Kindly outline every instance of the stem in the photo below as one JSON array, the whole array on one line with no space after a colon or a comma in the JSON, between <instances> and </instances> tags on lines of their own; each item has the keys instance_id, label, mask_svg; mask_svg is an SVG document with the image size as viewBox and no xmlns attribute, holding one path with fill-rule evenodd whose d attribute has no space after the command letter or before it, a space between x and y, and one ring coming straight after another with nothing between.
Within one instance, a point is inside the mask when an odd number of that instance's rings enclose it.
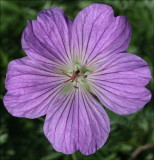
<instances>
[{"instance_id":1,"label":"stem","mask_svg":"<svg viewBox=\"0 0 154 160\"><path fill-rule=\"evenodd\" d=\"M77 158L74 152L72 155L71 155L73 160L77 160Z\"/></svg>"},{"instance_id":2,"label":"stem","mask_svg":"<svg viewBox=\"0 0 154 160\"><path fill-rule=\"evenodd\" d=\"M150 148L154 147L154 143L150 144L147 144L140 146L132 153L128 159L128 160L132 160L136 159L136 158L139 154L145 150L149 149Z\"/></svg>"}]
</instances>

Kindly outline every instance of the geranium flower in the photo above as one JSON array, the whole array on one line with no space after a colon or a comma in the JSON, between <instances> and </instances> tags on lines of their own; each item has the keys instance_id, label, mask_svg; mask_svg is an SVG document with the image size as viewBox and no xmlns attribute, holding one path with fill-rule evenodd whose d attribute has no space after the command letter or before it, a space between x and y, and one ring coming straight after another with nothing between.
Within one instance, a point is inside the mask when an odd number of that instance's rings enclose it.
<instances>
[{"instance_id":1,"label":"geranium flower","mask_svg":"<svg viewBox=\"0 0 154 160\"><path fill-rule=\"evenodd\" d=\"M73 22L67 18L62 10L57 8L44 10L38 14L37 20L28 21L28 24L22 35L22 46L27 55L27 57L10 62L7 73L5 85L8 91L4 98L4 104L9 113L16 117L37 118L46 115L44 127L44 133L53 146L56 151L70 154L78 150L85 155L91 154L103 146L109 134L110 129L109 118L100 103L112 111L118 114L125 115L133 113L143 108L145 104L149 102L151 95L149 90L145 88L151 78L151 74L148 65L144 60L137 56L129 53L125 53L129 44L131 36L131 28L129 23L125 17L121 16L115 17L111 6L100 4L92 4L81 11L77 16ZM95 99L98 98L100 102Z\"/></svg>"}]
</instances>

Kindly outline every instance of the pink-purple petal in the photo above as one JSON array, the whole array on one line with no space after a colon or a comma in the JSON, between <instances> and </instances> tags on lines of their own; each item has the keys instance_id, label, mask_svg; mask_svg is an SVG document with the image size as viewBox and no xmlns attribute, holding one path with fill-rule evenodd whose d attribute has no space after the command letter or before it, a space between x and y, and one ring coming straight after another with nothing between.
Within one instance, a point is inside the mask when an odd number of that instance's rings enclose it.
<instances>
[{"instance_id":1,"label":"pink-purple petal","mask_svg":"<svg viewBox=\"0 0 154 160\"><path fill-rule=\"evenodd\" d=\"M122 52L127 50L131 36L131 29L130 25L125 17L120 16L118 17L114 17L114 14L112 9L110 6L102 4L93 4L83 9L77 16L74 21L72 29L73 41L74 47L77 54L81 59L81 63L86 63L90 64L94 63L102 58L107 56L110 54Z\"/></svg>"},{"instance_id":2,"label":"pink-purple petal","mask_svg":"<svg viewBox=\"0 0 154 160\"><path fill-rule=\"evenodd\" d=\"M9 65L5 83L6 88L8 91L4 98L4 103L6 108L13 116L31 118L36 118L45 115L50 108L51 108L53 104L59 97L60 92L64 85L64 83L63 83L65 79L57 72L55 68L50 66L50 65L38 63L32 60L27 57L24 58L12 61Z\"/></svg>"},{"instance_id":3,"label":"pink-purple petal","mask_svg":"<svg viewBox=\"0 0 154 160\"><path fill-rule=\"evenodd\" d=\"M28 21L28 24L23 33L22 38L22 46L27 55L34 59L48 63L62 65L63 67L67 65L69 63L71 63L70 54L70 37L72 22L65 16L64 12L60 9L54 8L55 9L50 9L42 11L38 14L38 16L37 20Z\"/></svg>"},{"instance_id":4,"label":"pink-purple petal","mask_svg":"<svg viewBox=\"0 0 154 160\"><path fill-rule=\"evenodd\" d=\"M137 56L132 54L124 53L120 53L118 54L112 55L105 61L99 64L97 69L95 71L90 77L89 75L89 82L91 85L92 89L96 95L104 105L105 106L114 112L120 114L130 114L135 112L139 110L144 107L145 104L149 102L151 98L151 94L149 90L145 88L145 86L151 79L151 73L148 65L144 60Z\"/></svg>"},{"instance_id":5,"label":"pink-purple petal","mask_svg":"<svg viewBox=\"0 0 154 160\"><path fill-rule=\"evenodd\" d=\"M66 154L71 154L76 151L78 150L85 155L88 155L93 153L97 150L102 147L106 140L108 136L110 128L109 124L109 120L107 115L103 108L98 103L87 91L80 87L78 89L74 88L58 102L51 111L47 113L47 116L45 121L44 130L46 136L53 146L56 151L65 153Z\"/></svg>"},{"instance_id":6,"label":"pink-purple petal","mask_svg":"<svg viewBox=\"0 0 154 160\"><path fill-rule=\"evenodd\" d=\"M112 7L104 4L92 4L81 11L77 16L73 22L66 17L63 10L56 8L44 10L39 13L36 20L29 21L22 35L22 46L28 57L23 58L10 62L6 77L5 85L7 92L4 98L4 104L9 113L16 117L35 118L46 115L44 130L46 136L56 151L67 154L71 154L76 151L80 151L83 155L89 155L94 153L104 145L108 137L110 129L109 119L103 107L96 101L95 97L99 98L100 102L109 109L118 114L126 115L136 112L145 106L151 99L151 94L149 90L145 88L151 79L151 73L147 63L142 59L135 55L125 53L129 44L131 36L131 27L127 19L122 16L115 17Z\"/></svg>"}]
</instances>

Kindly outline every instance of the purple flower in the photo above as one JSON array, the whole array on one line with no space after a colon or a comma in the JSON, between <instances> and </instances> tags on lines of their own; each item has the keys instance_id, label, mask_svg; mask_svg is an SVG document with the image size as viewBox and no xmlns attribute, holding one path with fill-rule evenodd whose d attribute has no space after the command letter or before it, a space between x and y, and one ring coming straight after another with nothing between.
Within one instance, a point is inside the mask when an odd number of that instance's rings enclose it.
<instances>
[{"instance_id":1,"label":"purple flower","mask_svg":"<svg viewBox=\"0 0 154 160\"><path fill-rule=\"evenodd\" d=\"M118 114L125 115L133 113L143 108L145 104L149 102L151 95L150 91L145 88L151 78L151 74L148 65L144 60L137 56L129 53L125 53L129 44L131 36L131 28L129 23L125 17L121 16L115 17L111 6L100 4L92 4L81 11L77 16L73 22L65 16L64 12L60 9L55 8L42 11L38 14L37 20L28 21L28 24L22 35L22 46L27 55L27 57L10 62L6 78L5 86L8 91L4 98L4 104L9 113L16 117L37 118L46 115L44 130L46 136L53 146L58 152L62 152L66 154L70 154L78 150L86 155L91 154L103 146L109 134L110 128L109 119L101 104L96 100L96 96L103 105L112 111Z\"/></svg>"}]
</instances>

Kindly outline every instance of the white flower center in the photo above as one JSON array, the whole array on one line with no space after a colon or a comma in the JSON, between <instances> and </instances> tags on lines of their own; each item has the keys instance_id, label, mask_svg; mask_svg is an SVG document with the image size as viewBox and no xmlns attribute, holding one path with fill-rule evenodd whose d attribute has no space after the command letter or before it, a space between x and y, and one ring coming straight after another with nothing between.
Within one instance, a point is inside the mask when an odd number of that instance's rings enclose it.
<instances>
[{"instance_id":1,"label":"white flower center","mask_svg":"<svg viewBox=\"0 0 154 160\"><path fill-rule=\"evenodd\" d=\"M60 69L61 73L62 74L68 78L69 79L64 82L68 84L64 87L64 94L68 93L71 89L73 87L77 89L78 89L79 85L82 85L87 91L92 92L88 83L88 75L90 75L93 71L93 69L88 69L84 66L78 65L80 64L76 62L74 65L73 69L70 71L69 69L69 71L64 69Z\"/></svg>"}]
</instances>

